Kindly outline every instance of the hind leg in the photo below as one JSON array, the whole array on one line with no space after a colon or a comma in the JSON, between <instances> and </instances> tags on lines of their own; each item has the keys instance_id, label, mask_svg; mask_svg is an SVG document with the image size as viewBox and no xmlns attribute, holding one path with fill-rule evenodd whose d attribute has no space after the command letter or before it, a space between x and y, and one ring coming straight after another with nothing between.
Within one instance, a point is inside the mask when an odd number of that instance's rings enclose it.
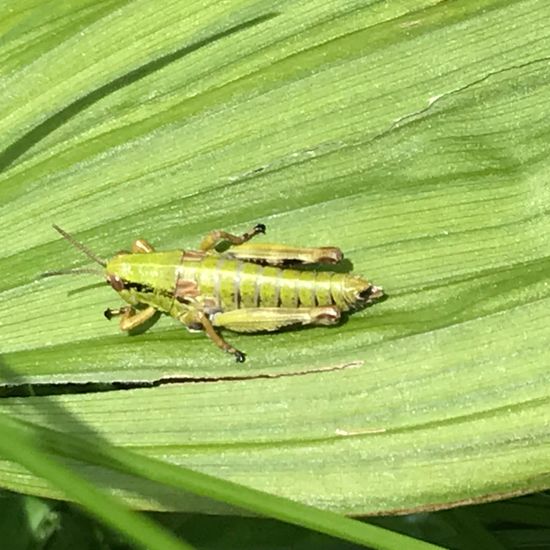
<instances>
[{"instance_id":1,"label":"hind leg","mask_svg":"<svg viewBox=\"0 0 550 550\"><path fill-rule=\"evenodd\" d=\"M234 245L240 245L251 239L256 235L261 233L265 234L266 228L264 224L258 224L249 231L240 236L234 235L225 231L217 230L212 231L203 238L200 245L200 251L207 251L212 250L221 242L226 241Z\"/></svg>"},{"instance_id":2,"label":"hind leg","mask_svg":"<svg viewBox=\"0 0 550 550\"><path fill-rule=\"evenodd\" d=\"M339 321L341 313L339 308L332 306L324 307L302 308L249 308L217 313L212 316L212 324L216 327L222 327L237 332L250 332L275 331L289 326L310 325L333 325Z\"/></svg>"}]
</instances>

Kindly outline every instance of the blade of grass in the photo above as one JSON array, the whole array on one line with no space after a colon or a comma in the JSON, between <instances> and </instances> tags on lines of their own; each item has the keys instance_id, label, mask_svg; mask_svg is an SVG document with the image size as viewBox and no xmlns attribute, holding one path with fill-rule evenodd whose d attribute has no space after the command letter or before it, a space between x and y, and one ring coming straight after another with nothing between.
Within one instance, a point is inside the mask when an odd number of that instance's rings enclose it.
<instances>
[{"instance_id":1,"label":"blade of grass","mask_svg":"<svg viewBox=\"0 0 550 550\"><path fill-rule=\"evenodd\" d=\"M0 417L0 434L15 435L17 442L31 448L30 444L38 442L50 453L87 463L145 478L172 487L224 502L260 514L321 532L341 539L379 549L392 550L405 547L411 550L434 550L440 547L381 528L357 521L328 511L322 510L195 471L173 465L97 441L91 446L89 441L11 419L9 424L5 418ZM52 462L40 472L45 476L58 484L57 474L64 470ZM76 487L82 487L82 482L74 486L75 476L71 474L66 484L73 483L70 495L74 498L83 493ZM19 452L13 451L10 456L19 461ZM92 497L97 492L84 483ZM35 472L39 471L34 461L30 464ZM120 520L126 519L119 508Z\"/></svg>"},{"instance_id":2,"label":"blade of grass","mask_svg":"<svg viewBox=\"0 0 550 550\"><path fill-rule=\"evenodd\" d=\"M101 492L82 477L71 472L67 465L61 465L55 458L54 448L48 453L40 450L37 445L41 435L39 430L23 431L20 423L12 421L4 415L0 415L0 455L7 459L15 461L35 475L45 479L64 492L66 497L78 503L93 516L137 543L156 550L194 550L191 546L178 539L146 517L130 510L119 499ZM56 443L59 449L64 446L66 439L58 436Z\"/></svg>"}]
</instances>

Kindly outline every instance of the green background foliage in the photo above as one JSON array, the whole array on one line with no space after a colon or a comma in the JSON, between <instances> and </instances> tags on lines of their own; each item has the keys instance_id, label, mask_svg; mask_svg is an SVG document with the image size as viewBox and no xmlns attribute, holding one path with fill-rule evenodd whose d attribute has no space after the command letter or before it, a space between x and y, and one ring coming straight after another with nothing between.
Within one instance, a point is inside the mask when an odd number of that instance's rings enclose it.
<instances>
[{"instance_id":1,"label":"green background foliage","mask_svg":"<svg viewBox=\"0 0 550 550\"><path fill-rule=\"evenodd\" d=\"M542 489L549 486L549 221L550 9L544 0L425 1L233 1L226 2L78 1L42 3L25 0L8 3L0 20L0 167L1 377L6 385L77 383L155 384L144 388L2 399L0 412L66 433L94 438L307 503L345 513L372 514L432 508ZM261 221L269 227L264 241L341 247L357 272L383 286L389 299L351 317L342 326L254 336L225 334L230 341L249 355L243 366L220 353L203 335L189 334L171 319L161 318L145 333L128 337L101 316L104 308L118 305L117 295L92 277L38 278L42 271L88 263L50 228L56 222L105 258L144 236L159 249L196 247L202 235L215 227L240 232ZM214 503L92 467L80 467L96 485L112 488L138 508L194 511L218 511ZM56 489L12 463L1 462L0 485L38 495L61 496Z\"/></svg>"}]
</instances>

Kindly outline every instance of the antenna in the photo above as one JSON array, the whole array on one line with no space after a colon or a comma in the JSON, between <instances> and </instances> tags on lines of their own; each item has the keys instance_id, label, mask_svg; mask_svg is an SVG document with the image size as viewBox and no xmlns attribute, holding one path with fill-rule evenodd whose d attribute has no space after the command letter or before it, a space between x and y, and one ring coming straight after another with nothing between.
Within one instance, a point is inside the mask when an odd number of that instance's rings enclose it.
<instances>
[{"instance_id":1,"label":"antenna","mask_svg":"<svg viewBox=\"0 0 550 550\"><path fill-rule=\"evenodd\" d=\"M69 242L76 248L85 254L89 258L95 262L106 268L106 260L103 259L94 254L94 253L83 244L78 241L73 237L65 231L58 226L53 223L53 228L57 231ZM76 273L78 272L75 270L63 270L58 272L48 272L51 274L63 274L71 272ZM85 273L88 271L79 271Z\"/></svg>"},{"instance_id":2,"label":"antenna","mask_svg":"<svg viewBox=\"0 0 550 550\"><path fill-rule=\"evenodd\" d=\"M103 274L99 270L91 268L66 268L68 269L63 269L51 271L47 271L40 274L40 277L43 278L60 275L83 274L92 274L102 276Z\"/></svg>"}]
</instances>

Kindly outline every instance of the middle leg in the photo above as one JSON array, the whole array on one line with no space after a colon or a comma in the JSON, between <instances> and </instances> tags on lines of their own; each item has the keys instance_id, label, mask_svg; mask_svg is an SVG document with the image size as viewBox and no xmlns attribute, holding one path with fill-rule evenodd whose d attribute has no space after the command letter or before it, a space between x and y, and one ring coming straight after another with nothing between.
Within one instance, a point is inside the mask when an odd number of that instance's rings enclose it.
<instances>
[{"instance_id":1,"label":"middle leg","mask_svg":"<svg viewBox=\"0 0 550 550\"><path fill-rule=\"evenodd\" d=\"M199 319L205 331L211 340L221 349L226 352L234 355L237 362L245 362L245 354L232 346L223 339L215 330L212 324L208 318L204 313L200 313Z\"/></svg>"},{"instance_id":2,"label":"middle leg","mask_svg":"<svg viewBox=\"0 0 550 550\"><path fill-rule=\"evenodd\" d=\"M188 307L177 317L191 332L202 328L210 339L222 350L235 356L236 361L241 363L245 361L245 354L226 342L221 335L217 333L210 320L208 315L200 309L192 307Z\"/></svg>"},{"instance_id":3,"label":"middle leg","mask_svg":"<svg viewBox=\"0 0 550 550\"><path fill-rule=\"evenodd\" d=\"M154 248L147 240L143 239L136 239L132 244L131 249L132 253L149 253L154 252Z\"/></svg>"}]
</instances>

